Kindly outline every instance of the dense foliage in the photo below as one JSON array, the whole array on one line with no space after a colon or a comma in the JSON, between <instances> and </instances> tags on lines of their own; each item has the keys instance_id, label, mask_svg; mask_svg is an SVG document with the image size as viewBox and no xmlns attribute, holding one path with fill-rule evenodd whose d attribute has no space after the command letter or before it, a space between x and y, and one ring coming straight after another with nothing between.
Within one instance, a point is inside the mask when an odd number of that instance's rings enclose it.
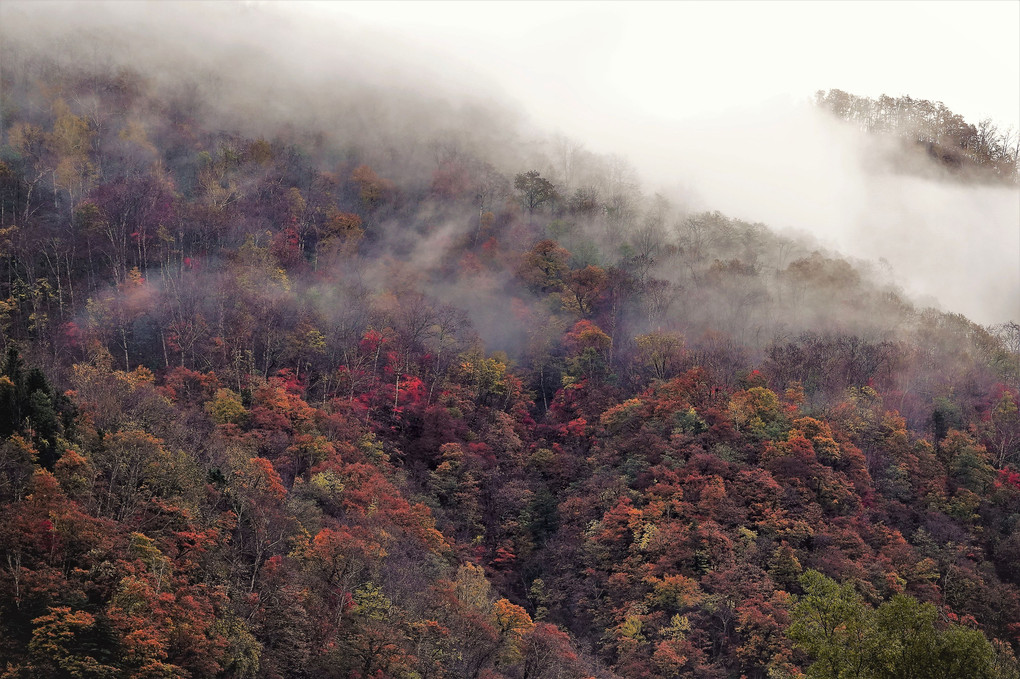
<instances>
[{"instance_id":1,"label":"dense foliage","mask_svg":"<svg viewBox=\"0 0 1020 679\"><path fill-rule=\"evenodd\" d=\"M24 53L4 74L0 195L0 675L4 677L510 677L1018 677L1015 653L1020 642L1020 327L982 328L957 315L916 308L870 270L765 228L642 195L620 163L560 142L528 158L445 137L405 148L356 137L335 142L313 130L267 130L259 137L204 123L205 104L191 89L168 89L138 71L59 67Z\"/></svg>"}]
</instances>

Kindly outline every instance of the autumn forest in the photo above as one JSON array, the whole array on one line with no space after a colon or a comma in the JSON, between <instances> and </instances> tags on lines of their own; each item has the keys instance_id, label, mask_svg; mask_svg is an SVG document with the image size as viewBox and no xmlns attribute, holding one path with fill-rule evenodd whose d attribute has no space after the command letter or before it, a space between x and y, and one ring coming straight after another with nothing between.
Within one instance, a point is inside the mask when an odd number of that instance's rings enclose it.
<instances>
[{"instance_id":1,"label":"autumn forest","mask_svg":"<svg viewBox=\"0 0 1020 679\"><path fill-rule=\"evenodd\" d=\"M580 142L528 132L503 112L363 88L327 93L335 118L233 108L217 100L215 74L185 69L172 80L126 63L47 53L14 35L4 35L0 122L0 677L480 679L794 679L1018 679L1020 673L1020 320L985 326L912 300L872 263L845 258L812 241L645 190L625 160L588 151ZM839 123L896 139L894 169L938 182L1016 187L1017 140L988 123L969 123L939 103L902 96L871 99L835 90L818 93L816 106Z\"/></svg>"}]
</instances>

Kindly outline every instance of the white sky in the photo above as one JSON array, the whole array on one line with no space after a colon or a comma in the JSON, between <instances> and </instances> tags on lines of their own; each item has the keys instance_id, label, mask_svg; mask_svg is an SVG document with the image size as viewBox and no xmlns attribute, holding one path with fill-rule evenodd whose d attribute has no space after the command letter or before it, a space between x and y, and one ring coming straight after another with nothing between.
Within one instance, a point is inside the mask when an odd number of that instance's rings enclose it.
<instances>
[{"instance_id":1,"label":"white sky","mask_svg":"<svg viewBox=\"0 0 1020 679\"><path fill-rule=\"evenodd\" d=\"M519 102L537 123L558 128L584 138L588 132L605 132L607 122L639 116L676 120L777 98L807 99L818 89L838 88L861 95L904 95L941 101L973 123L988 116L1003 126L1020 124L1020 2L758 2L565 2L392 2L306 3L296 9L319 18L355 23L393 37L392 49L426 55L457 72L458 80L468 74Z\"/></svg>"}]
</instances>

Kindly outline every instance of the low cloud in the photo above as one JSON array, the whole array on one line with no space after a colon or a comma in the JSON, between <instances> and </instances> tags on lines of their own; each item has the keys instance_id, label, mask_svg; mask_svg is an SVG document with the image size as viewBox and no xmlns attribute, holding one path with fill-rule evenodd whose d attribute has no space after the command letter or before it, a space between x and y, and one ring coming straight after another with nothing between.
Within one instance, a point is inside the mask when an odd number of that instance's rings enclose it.
<instances>
[{"instance_id":1,"label":"low cloud","mask_svg":"<svg viewBox=\"0 0 1020 679\"><path fill-rule=\"evenodd\" d=\"M531 121L536 128L553 127L574 116L579 124L567 132L594 151L619 153L639 170L646 194L658 190L677 199L683 210L712 210L779 230L811 234L823 247L890 267L892 276L915 300L964 314L983 325L1020 319L1020 189L946 179L924 157L910 158L915 165L905 172L899 142L859 131L821 111L806 101L775 100L698 118L656 121L638 113L630 117L584 109L573 95L557 108L556 92L550 92L543 107L529 109L557 113ZM549 144L507 148L520 130L518 102L492 103L495 92L514 90L487 76L493 71L457 61L455 48L430 48L426 34L414 40L335 15L317 24L306 9L291 13L275 5L167 4L28 4L7 2L2 13L8 36L69 61L133 67L157 74L171 87L203 72L200 97L208 98L209 115L248 134L273 134L280 129L318 129L335 142L354 139L375 151L377 157L367 159L399 182L424 175L431 160L427 145L445 135L509 172L522 171L520 158L555 156ZM387 153L397 164L386 168Z\"/></svg>"},{"instance_id":2,"label":"low cloud","mask_svg":"<svg viewBox=\"0 0 1020 679\"><path fill-rule=\"evenodd\" d=\"M635 125L614 133L648 184L686 197L693 209L716 210L747 221L762 222L779 231L789 230L812 235L821 245L850 256L890 266L894 280L919 303L961 313L984 325L1020 318L1020 190L1017 186L989 185L950 176L922 153L904 147L900 141L860 131L806 102L773 101L766 104L703 119Z\"/></svg>"}]
</instances>

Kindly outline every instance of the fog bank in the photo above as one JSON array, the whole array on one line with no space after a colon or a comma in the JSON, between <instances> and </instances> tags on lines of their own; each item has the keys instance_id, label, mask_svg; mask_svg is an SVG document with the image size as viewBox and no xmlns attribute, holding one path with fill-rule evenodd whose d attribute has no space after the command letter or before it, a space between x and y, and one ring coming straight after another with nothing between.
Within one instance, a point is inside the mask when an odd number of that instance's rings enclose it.
<instances>
[{"instance_id":1,"label":"fog bank","mask_svg":"<svg viewBox=\"0 0 1020 679\"><path fill-rule=\"evenodd\" d=\"M424 146L444 136L503 160L504 171L525 171L512 165L530 157L539 165L550 150L539 145L508 149L524 111L533 128L566 134L593 151L617 153L638 168L646 194L658 190L683 202L686 210L713 210L778 229L810 233L823 245L855 257L889 264L894 279L919 301L964 314L983 325L1020 319L1020 189L963 183L940 176L934 164L904 173L895 142L860 132L806 103L813 92L762 100L762 89L738 107L730 94L724 107L705 102L707 113L657 117L593 95L602 69L620 79L620 62L604 55L634 36L607 23L613 12L600 12L586 23L566 24L575 13L559 5L540 18L524 45L537 49L549 73L536 73L538 62L514 59L523 49L511 41L525 23L523 18L506 28L507 45L488 40L500 27L480 24L477 32L442 28L455 8L439 5L435 19L414 35L396 18L392 28L334 7L303 5L295 11L279 4L163 3L71 4L6 2L0 7L8 41L48 50L72 63L84 60L158 73L171 87L200 72L204 94L215 93L207 112L253 136L305 125L342 144L366 142L396 158L410 146ZM590 64L578 47L586 39L605 48ZM564 45L541 40L561 27ZM711 63L698 78L710 81ZM634 73L634 82L647 81L647 74ZM529 84L525 99L513 100ZM733 87L718 81L720 93ZM694 96L709 97L703 86Z\"/></svg>"},{"instance_id":2,"label":"fog bank","mask_svg":"<svg viewBox=\"0 0 1020 679\"><path fill-rule=\"evenodd\" d=\"M848 255L891 265L895 280L920 303L963 314L980 323L991 324L1020 318L1020 188L967 182L949 176L932 161L920 155L905 155L898 141L864 133L808 104L777 100L756 108L677 123L634 125L629 131L628 154L650 184L676 190L689 198L697 209L717 210L745 220L763 222L777 230L788 229L812 234L823 244ZM914 164L909 173L901 170L905 162Z\"/></svg>"}]
</instances>

